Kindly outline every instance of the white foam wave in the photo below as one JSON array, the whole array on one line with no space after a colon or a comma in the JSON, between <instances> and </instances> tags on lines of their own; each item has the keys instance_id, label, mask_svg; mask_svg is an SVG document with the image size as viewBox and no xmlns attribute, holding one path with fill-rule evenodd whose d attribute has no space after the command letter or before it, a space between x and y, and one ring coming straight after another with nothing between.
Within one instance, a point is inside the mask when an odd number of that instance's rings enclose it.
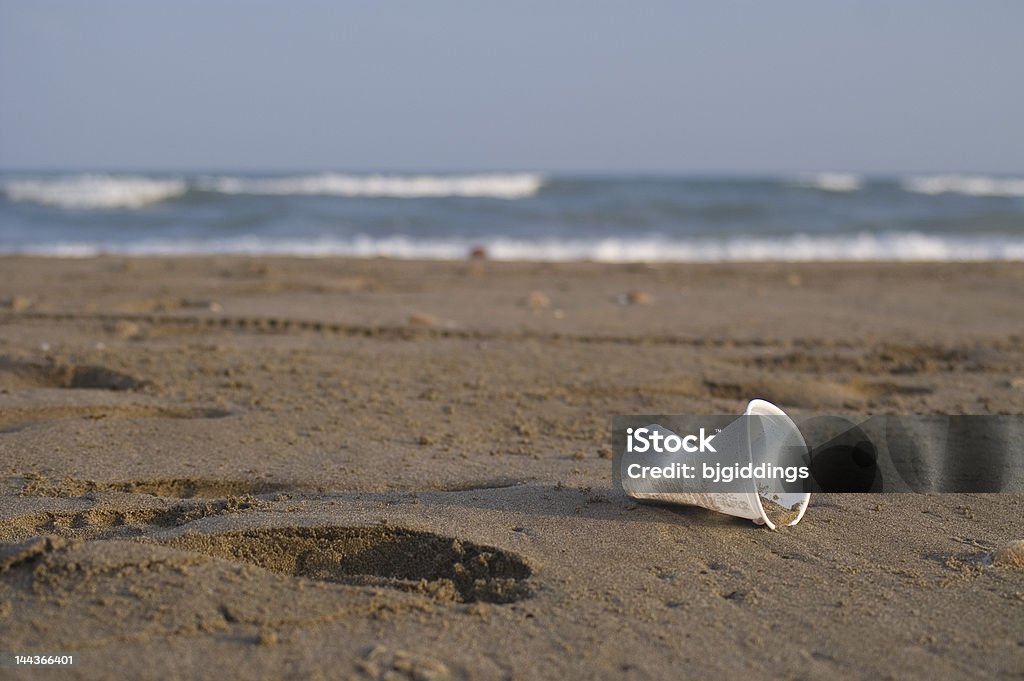
<instances>
[{"instance_id":1,"label":"white foam wave","mask_svg":"<svg viewBox=\"0 0 1024 681\"><path fill-rule=\"evenodd\" d=\"M920 176L905 178L902 183L904 189L911 192L932 195L947 193L957 193L975 196L1010 197L1024 197L1024 178L1013 178L978 175L960 175L951 174L943 175Z\"/></svg>"},{"instance_id":2,"label":"white foam wave","mask_svg":"<svg viewBox=\"0 0 1024 681\"><path fill-rule=\"evenodd\" d=\"M203 190L231 194L283 195L330 195L352 197L426 198L445 197L481 197L507 199L525 198L536 194L544 183L543 175L532 173L445 175L354 175L329 173L273 178L260 178L228 176L202 178L198 185Z\"/></svg>"},{"instance_id":3,"label":"white foam wave","mask_svg":"<svg viewBox=\"0 0 1024 681\"><path fill-rule=\"evenodd\" d=\"M66 257L82 257L105 253L132 255L187 255L220 254L375 257L413 259L462 260L474 246L484 246L492 259L512 261L685 262L804 261L961 261L1024 260L1024 237L991 236L980 238L901 232L882 234L863 234L840 236L795 235L773 239L742 237L723 239L610 238L595 240L532 240L499 238L477 241L454 239L418 239L402 236L379 238L361 236L347 239L327 236L316 239L274 239L251 236L214 240L149 240L126 244L65 242L8 251Z\"/></svg>"},{"instance_id":4,"label":"white foam wave","mask_svg":"<svg viewBox=\"0 0 1024 681\"><path fill-rule=\"evenodd\" d=\"M796 179L795 184L800 187L832 192L852 192L860 190L863 185L863 177L857 174L847 173L823 172Z\"/></svg>"},{"instance_id":5,"label":"white foam wave","mask_svg":"<svg viewBox=\"0 0 1024 681\"><path fill-rule=\"evenodd\" d=\"M80 175L41 179L11 180L5 183L4 192L11 201L30 202L70 209L137 208L182 195L187 191L186 181L179 179L157 179L131 175L119 175L84 174Z\"/></svg>"}]
</instances>

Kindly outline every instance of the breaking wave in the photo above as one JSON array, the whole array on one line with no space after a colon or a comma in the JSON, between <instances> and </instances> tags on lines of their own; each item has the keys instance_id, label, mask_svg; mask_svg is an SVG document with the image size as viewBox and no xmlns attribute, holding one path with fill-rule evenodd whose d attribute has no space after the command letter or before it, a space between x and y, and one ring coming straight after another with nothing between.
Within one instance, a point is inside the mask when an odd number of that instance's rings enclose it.
<instances>
[{"instance_id":1,"label":"breaking wave","mask_svg":"<svg viewBox=\"0 0 1024 681\"><path fill-rule=\"evenodd\" d=\"M4 193L12 201L36 203L70 209L92 209L137 208L184 195L189 188L183 179L157 179L134 175L117 176L98 174L86 174L44 179L27 179L6 181L4 185Z\"/></svg>"},{"instance_id":2,"label":"breaking wave","mask_svg":"<svg viewBox=\"0 0 1024 681\"><path fill-rule=\"evenodd\" d=\"M823 172L798 178L793 182L798 187L830 192L852 192L860 190L863 186L864 179L861 175L849 173Z\"/></svg>"},{"instance_id":3,"label":"breaking wave","mask_svg":"<svg viewBox=\"0 0 1024 681\"><path fill-rule=\"evenodd\" d=\"M276 177L216 176L200 177L191 182L178 178L157 178L133 175L88 174L45 178L5 180L3 190L9 200L55 206L66 209L134 209L180 197L192 190L229 195L307 196L327 196L381 198L431 198L460 197L518 199L535 195L544 184L544 176L533 173L439 175L357 175L329 173Z\"/></svg>"},{"instance_id":4,"label":"breaking wave","mask_svg":"<svg viewBox=\"0 0 1024 681\"><path fill-rule=\"evenodd\" d=\"M452 197L478 197L508 199L524 198L536 194L543 185L544 177L534 173L447 175L360 175L329 173L272 178L260 178L229 176L201 178L198 185L202 190L231 194L282 195L328 195L350 197L429 198Z\"/></svg>"},{"instance_id":5,"label":"breaking wave","mask_svg":"<svg viewBox=\"0 0 1024 681\"><path fill-rule=\"evenodd\" d=\"M974 196L995 197L1024 197L1024 178L997 177L981 175L964 175L948 174L910 177L903 180L902 185L905 190L911 192L930 195L935 195L947 193L956 193Z\"/></svg>"},{"instance_id":6,"label":"breaking wave","mask_svg":"<svg viewBox=\"0 0 1024 681\"><path fill-rule=\"evenodd\" d=\"M894 232L882 234L865 233L845 236L814 236L801 234L772 239L738 236L722 239L615 238L567 240L563 239L533 240L498 237L474 241L458 239L416 239L404 236L373 238L365 236L343 238L327 236L311 239L288 239L247 236L213 240L149 240L112 244L81 242L62 242L19 249L15 252L68 257L82 257L105 253L132 255L186 255L219 254L282 255L312 257L336 256L452 260L464 259L472 248L483 247L491 259L517 261L680 262L806 261L951 261L1024 260L1024 237L995 236L975 237L924 234L913 232Z\"/></svg>"}]
</instances>

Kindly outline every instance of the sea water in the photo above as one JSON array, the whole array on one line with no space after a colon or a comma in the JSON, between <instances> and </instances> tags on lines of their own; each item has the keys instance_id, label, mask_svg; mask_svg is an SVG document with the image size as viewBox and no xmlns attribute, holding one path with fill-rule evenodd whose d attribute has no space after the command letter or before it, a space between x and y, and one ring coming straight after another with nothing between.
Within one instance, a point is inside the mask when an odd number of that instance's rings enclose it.
<instances>
[{"instance_id":1,"label":"sea water","mask_svg":"<svg viewBox=\"0 0 1024 681\"><path fill-rule=\"evenodd\" d=\"M482 246L490 258L510 260L682 261L843 260L1024 260L1024 177L973 175L868 176L848 173L821 173L766 176L581 175L533 172L415 173L318 171L292 173L7 172L0 175L0 252L80 256L104 252L123 254L189 254L222 253L457 259Z\"/></svg>"}]
</instances>

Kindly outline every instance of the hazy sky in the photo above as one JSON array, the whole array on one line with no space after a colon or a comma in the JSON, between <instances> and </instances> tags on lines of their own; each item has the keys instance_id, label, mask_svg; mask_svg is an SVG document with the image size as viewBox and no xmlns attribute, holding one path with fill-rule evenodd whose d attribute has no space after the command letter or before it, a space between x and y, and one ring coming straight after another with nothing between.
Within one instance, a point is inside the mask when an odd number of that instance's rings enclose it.
<instances>
[{"instance_id":1,"label":"hazy sky","mask_svg":"<svg viewBox=\"0 0 1024 681\"><path fill-rule=\"evenodd\" d=\"M1023 172L1024 156L1024 1L864 1L690 2L449 1L311 2L0 0L0 165L7 168L162 169L456 169L625 170L738 172L827 170Z\"/></svg>"}]
</instances>

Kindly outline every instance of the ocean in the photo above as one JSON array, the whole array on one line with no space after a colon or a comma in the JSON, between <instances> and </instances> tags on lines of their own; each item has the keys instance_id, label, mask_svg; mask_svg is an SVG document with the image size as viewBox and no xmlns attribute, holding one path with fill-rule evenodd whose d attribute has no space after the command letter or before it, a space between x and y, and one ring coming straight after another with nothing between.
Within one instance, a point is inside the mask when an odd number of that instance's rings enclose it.
<instances>
[{"instance_id":1,"label":"ocean","mask_svg":"<svg viewBox=\"0 0 1024 681\"><path fill-rule=\"evenodd\" d=\"M576 175L525 172L442 174L315 172L286 174L30 173L0 173L0 252L76 257L97 254L199 254L224 253L452 259L464 259L472 248L483 247L491 258L504 260L687 261L845 260L1024 260L1024 177L950 175L866 176L844 173L767 176Z\"/></svg>"}]
</instances>

